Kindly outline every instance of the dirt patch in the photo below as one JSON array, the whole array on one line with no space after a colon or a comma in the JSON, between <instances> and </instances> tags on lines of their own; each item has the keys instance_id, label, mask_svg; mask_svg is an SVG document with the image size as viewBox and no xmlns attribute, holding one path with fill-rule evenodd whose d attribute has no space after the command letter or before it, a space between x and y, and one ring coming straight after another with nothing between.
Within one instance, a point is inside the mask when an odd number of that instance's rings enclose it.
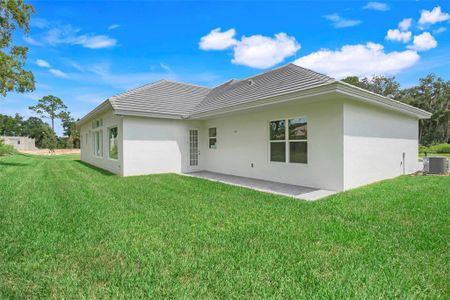
<instances>
[{"instance_id":1,"label":"dirt patch","mask_svg":"<svg viewBox=\"0 0 450 300\"><path fill-rule=\"evenodd\" d=\"M40 149L36 150L24 150L19 152L26 154L41 155L55 155L74 154L80 154L80 149L56 149L52 151L51 151L48 149Z\"/></svg>"}]
</instances>

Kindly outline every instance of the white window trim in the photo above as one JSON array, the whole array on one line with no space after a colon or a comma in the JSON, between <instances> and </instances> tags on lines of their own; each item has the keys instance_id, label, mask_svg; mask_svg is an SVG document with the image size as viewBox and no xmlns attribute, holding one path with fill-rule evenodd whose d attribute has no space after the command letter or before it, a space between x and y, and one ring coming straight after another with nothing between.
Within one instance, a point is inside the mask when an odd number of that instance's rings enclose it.
<instances>
[{"instance_id":1,"label":"white window trim","mask_svg":"<svg viewBox=\"0 0 450 300\"><path fill-rule=\"evenodd\" d=\"M104 145L103 140L104 140L103 133L103 129L97 129L93 131L93 157L99 158L103 158ZM95 138L97 131L99 134L99 138L101 141L100 146L100 155L97 155Z\"/></svg>"},{"instance_id":2,"label":"white window trim","mask_svg":"<svg viewBox=\"0 0 450 300\"><path fill-rule=\"evenodd\" d=\"M307 157L309 157L309 146L308 139L296 140L289 140L289 120L301 118L304 118L308 120L308 127L309 125L309 121L307 116L294 116L292 117L287 117L272 119L268 120L266 125L267 135L267 159L270 164L296 165L294 166L302 165L308 165L309 161L308 158L306 163L294 162L290 162L290 147L289 142L307 142ZM270 140L270 123L274 121L285 121L285 140ZM271 144L276 142L285 143L286 147L285 148L285 157L287 159L283 162L271 161Z\"/></svg>"},{"instance_id":3,"label":"white window trim","mask_svg":"<svg viewBox=\"0 0 450 300\"><path fill-rule=\"evenodd\" d=\"M216 150L217 148L217 141L218 143L217 134L217 127L213 126L213 127L208 127L208 149ZM216 131L216 135L214 136L209 136L209 129L211 129L214 128ZM210 145L210 140L212 139L216 139L216 143L214 148L211 148Z\"/></svg>"}]
</instances>

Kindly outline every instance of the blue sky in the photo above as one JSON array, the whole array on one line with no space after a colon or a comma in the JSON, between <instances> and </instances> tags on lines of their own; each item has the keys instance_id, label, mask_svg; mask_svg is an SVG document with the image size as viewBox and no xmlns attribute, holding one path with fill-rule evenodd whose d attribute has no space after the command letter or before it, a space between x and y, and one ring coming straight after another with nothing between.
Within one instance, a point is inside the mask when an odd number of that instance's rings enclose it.
<instances>
[{"instance_id":1,"label":"blue sky","mask_svg":"<svg viewBox=\"0 0 450 300\"><path fill-rule=\"evenodd\" d=\"M4 99L0 99L0 113L12 115L17 112L27 117L33 115L27 108L43 96L51 94L62 98L76 118L81 117L109 96L137 86L164 78L211 86L219 84L231 78L244 78L289 62L293 62L337 78L351 74L366 76L381 74L394 75L404 87L416 84L419 78L431 72L450 80L450 1L397 1L393 2L347 1L232 1L190 2L110 1L32 1L37 13L32 19L29 36L15 35L15 42L30 48L26 67L34 72L37 84L36 92L24 94L10 94Z\"/></svg>"}]
</instances>

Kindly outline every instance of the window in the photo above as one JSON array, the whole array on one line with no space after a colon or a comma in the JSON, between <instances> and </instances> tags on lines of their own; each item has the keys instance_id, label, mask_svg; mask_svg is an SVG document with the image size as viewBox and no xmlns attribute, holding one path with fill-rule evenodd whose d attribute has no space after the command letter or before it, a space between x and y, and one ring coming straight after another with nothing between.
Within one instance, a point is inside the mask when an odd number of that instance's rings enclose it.
<instances>
[{"instance_id":1,"label":"window","mask_svg":"<svg viewBox=\"0 0 450 300\"><path fill-rule=\"evenodd\" d=\"M103 119L96 119L98 120L94 120L92 124L92 129L93 129L103 126Z\"/></svg>"},{"instance_id":2,"label":"window","mask_svg":"<svg viewBox=\"0 0 450 300\"><path fill-rule=\"evenodd\" d=\"M217 129L215 128L209 128L208 133L209 131L209 148L212 149L216 149L217 145Z\"/></svg>"},{"instance_id":3,"label":"window","mask_svg":"<svg viewBox=\"0 0 450 300\"><path fill-rule=\"evenodd\" d=\"M97 131L96 130L93 134L94 151L94 155L98 157L102 157L103 155L103 131L101 130Z\"/></svg>"},{"instance_id":4,"label":"window","mask_svg":"<svg viewBox=\"0 0 450 300\"><path fill-rule=\"evenodd\" d=\"M269 125L270 153L270 161L275 162L286 162L288 157L288 162L293 163L307 163L307 118L298 118L270 121Z\"/></svg>"},{"instance_id":5,"label":"window","mask_svg":"<svg viewBox=\"0 0 450 300\"><path fill-rule=\"evenodd\" d=\"M118 159L118 128L116 127L114 127L109 129L109 157L112 159Z\"/></svg>"}]
</instances>

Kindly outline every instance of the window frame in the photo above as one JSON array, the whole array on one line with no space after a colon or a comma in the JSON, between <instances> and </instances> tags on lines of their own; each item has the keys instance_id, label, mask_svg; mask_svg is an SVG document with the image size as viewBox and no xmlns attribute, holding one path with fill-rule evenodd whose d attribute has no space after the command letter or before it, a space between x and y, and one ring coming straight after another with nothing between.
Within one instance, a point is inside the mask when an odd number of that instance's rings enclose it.
<instances>
[{"instance_id":1,"label":"window frame","mask_svg":"<svg viewBox=\"0 0 450 300\"><path fill-rule=\"evenodd\" d=\"M267 142L268 148L267 159L270 164L276 164L299 165L308 165L308 156L309 150L308 133L305 139L301 139L289 140L289 120L298 119L305 119L308 127L309 120L307 116L303 115L304 116L299 116L279 118L273 119L268 120L266 125L268 144ZM306 143L306 162L290 162L290 142L302 142ZM271 140L271 132L270 127L271 123L276 121L285 121L285 135L284 140ZM285 161L271 161L271 143L278 143L285 143Z\"/></svg>"},{"instance_id":2,"label":"window frame","mask_svg":"<svg viewBox=\"0 0 450 300\"><path fill-rule=\"evenodd\" d=\"M108 159L116 161L119 159L119 129L118 125L114 125L112 126L107 128L108 136ZM112 128L116 128L117 132L117 137L116 135L117 143L117 158L115 158L111 157L111 147L110 143L111 143L110 133Z\"/></svg>"},{"instance_id":3,"label":"window frame","mask_svg":"<svg viewBox=\"0 0 450 300\"><path fill-rule=\"evenodd\" d=\"M93 131L93 156L97 158L103 158L104 145L103 144L103 129L101 129ZM100 151L97 151L97 147L96 138L97 133L98 133L99 139L99 145ZM101 153L99 154L101 155L97 155L97 152Z\"/></svg>"},{"instance_id":4,"label":"window frame","mask_svg":"<svg viewBox=\"0 0 450 300\"><path fill-rule=\"evenodd\" d=\"M217 149L217 127L208 127L208 147L209 149L213 149L213 150ZM210 129L215 129L215 135L213 136L210 135ZM211 147L211 140L215 140L215 142L214 147Z\"/></svg>"}]
</instances>

